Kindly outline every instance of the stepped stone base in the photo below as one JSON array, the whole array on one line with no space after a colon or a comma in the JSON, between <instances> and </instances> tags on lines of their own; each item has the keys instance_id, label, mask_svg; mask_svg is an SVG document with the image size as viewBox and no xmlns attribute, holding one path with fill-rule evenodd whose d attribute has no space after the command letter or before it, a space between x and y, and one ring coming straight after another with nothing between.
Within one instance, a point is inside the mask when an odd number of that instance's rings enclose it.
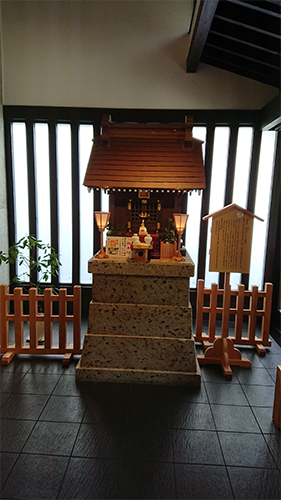
<instances>
[{"instance_id":1,"label":"stepped stone base","mask_svg":"<svg viewBox=\"0 0 281 500\"><path fill-rule=\"evenodd\" d=\"M182 386L200 387L201 381L201 375L199 366L196 360L196 371L189 372L161 371L152 370L148 371L144 370L128 369L101 368L91 367L81 367L81 358L77 364L76 379L79 381L89 381L97 383L100 382L131 383Z\"/></svg>"},{"instance_id":2,"label":"stepped stone base","mask_svg":"<svg viewBox=\"0 0 281 500\"><path fill-rule=\"evenodd\" d=\"M184 262L154 260L148 263L138 263L121 259L98 259L92 258L89 262L89 272L93 273L92 299L89 309L88 331L85 336L82 355L76 369L76 379L80 381L141 383L171 385L200 386L201 376L195 350L195 344L192 334L192 314L189 297L189 278L194 274L194 265L188 255Z\"/></svg>"}]
</instances>

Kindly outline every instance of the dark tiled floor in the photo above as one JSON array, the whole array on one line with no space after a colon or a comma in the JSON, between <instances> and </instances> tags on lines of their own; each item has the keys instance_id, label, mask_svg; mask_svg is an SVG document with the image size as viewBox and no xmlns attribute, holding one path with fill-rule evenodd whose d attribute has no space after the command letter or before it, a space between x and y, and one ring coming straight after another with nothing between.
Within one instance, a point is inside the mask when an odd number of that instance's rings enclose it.
<instances>
[{"instance_id":1,"label":"dark tiled floor","mask_svg":"<svg viewBox=\"0 0 281 500\"><path fill-rule=\"evenodd\" d=\"M233 368L233 381L225 381L218 366L202 366L202 387L198 390L176 387L115 384L80 384L75 381L75 368L78 358L74 359L68 368L62 368L61 358L16 356L10 365L1 368L1 498L6 499L159 499L281 499L281 434L272 423L272 414L276 368L281 362L281 349L274 340L265 358L259 358L254 349L241 349L244 358L248 354L252 361L252 369Z\"/></svg>"}]
</instances>

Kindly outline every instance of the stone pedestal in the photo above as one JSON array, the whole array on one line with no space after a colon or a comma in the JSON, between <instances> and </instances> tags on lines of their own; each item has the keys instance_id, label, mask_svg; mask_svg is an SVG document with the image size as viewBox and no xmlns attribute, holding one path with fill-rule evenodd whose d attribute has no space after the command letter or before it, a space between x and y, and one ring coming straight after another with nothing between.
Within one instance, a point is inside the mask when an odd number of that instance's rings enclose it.
<instances>
[{"instance_id":1,"label":"stone pedestal","mask_svg":"<svg viewBox=\"0 0 281 500\"><path fill-rule=\"evenodd\" d=\"M92 299L89 309L88 331L85 336L82 355L76 369L76 380L99 382L103 381L112 382L145 383L200 386L201 377L192 332L192 314L189 296L189 279L194 273L194 265L188 255L183 263L169 260L153 260L147 263L139 263L122 259L90 259L88 269L93 275Z\"/></svg>"}]
</instances>

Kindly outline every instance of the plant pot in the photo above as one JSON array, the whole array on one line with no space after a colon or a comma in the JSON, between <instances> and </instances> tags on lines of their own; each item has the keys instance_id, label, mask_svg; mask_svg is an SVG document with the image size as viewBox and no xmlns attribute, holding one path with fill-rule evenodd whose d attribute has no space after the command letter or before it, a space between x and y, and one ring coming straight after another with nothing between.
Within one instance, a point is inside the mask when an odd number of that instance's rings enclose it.
<instances>
[{"instance_id":1,"label":"plant pot","mask_svg":"<svg viewBox=\"0 0 281 500\"><path fill-rule=\"evenodd\" d=\"M166 243L161 241L160 244L160 259L171 259L175 254L176 256L176 241L173 243Z\"/></svg>"}]
</instances>

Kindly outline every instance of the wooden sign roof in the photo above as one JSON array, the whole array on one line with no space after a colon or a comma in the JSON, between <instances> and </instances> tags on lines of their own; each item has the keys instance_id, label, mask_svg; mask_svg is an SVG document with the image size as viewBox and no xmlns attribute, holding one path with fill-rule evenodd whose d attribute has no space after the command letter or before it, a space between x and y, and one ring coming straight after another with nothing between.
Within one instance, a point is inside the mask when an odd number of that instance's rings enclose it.
<instances>
[{"instance_id":1,"label":"wooden sign roof","mask_svg":"<svg viewBox=\"0 0 281 500\"><path fill-rule=\"evenodd\" d=\"M212 217L215 217L219 215L223 215L225 213L233 210L237 210L237 211L249 216L253 218L256 218L261 221L265 221L264 220L251 212L245 209L234 203L233 203L224 207L220 210L208 215L204 216L202 220L206 220Z\"/></svg>"},{"instance_id":2,"label":"wooden sign roof","mask_svg":"<svg viewBox=\"0 0 281 500\"><path fill-rule=\"evenodd\" d=\"M193 119L187 118L185 123L177 124L160 124L112 123L109 116L104 116L102 123L102 134L95 139L92 149L85 177L84 184L89 187L106 189L117 188L123 188L187 190L201 189L205 188L205 178L202 153L202 141L192 137Z\"/></svg>"}]
</instances>

